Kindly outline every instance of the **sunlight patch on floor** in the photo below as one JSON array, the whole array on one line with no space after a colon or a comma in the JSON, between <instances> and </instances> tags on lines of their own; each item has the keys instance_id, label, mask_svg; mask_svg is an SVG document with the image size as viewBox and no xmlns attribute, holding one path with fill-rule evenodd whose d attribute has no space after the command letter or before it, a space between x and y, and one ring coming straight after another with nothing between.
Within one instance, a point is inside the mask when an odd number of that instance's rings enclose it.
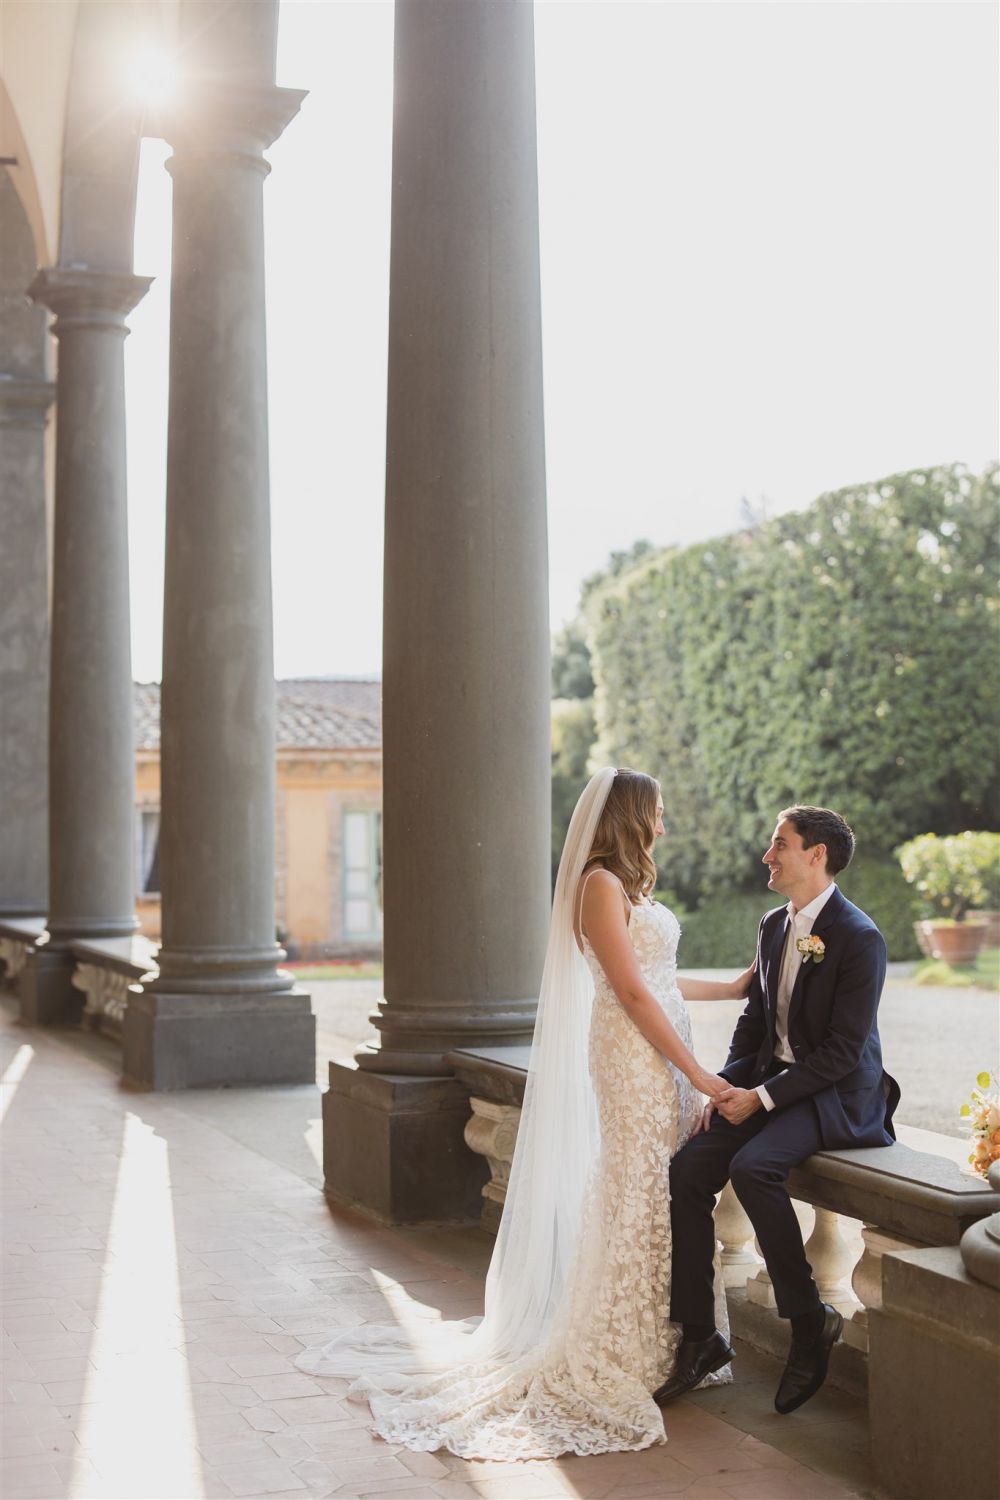
<instances>
[{"instance_id":1,"label":"sunlight patch on floor","mask_svg":"<svg viewBox=\"0 0 1000 1500\"><path fill-rule=\"evenodd\" d=\"M321 1116L310 1120L304 1135L305 1142L313 1158L321 1173L323 1172L323 1124Z\"/></svg>"},{"instance_id":2,"label":"sunlight patch on floor","mask_svg":"<svg viewBox=\"0 0 1000 1500\"><path fill-rule=\"evenodd\" d=\"M83 1407L78 1436L83 1454L103 1477L102 1496L110 1500L173 1500L180 1496L198 1500L204 1494L188 1370L182 1348L181 1305L167 1144L135 1114L126 1114L120 1162L92 1343L88 1352L91 1365L82 1396ZM69 1487L70 1500L93 1493L93 1480L85 1475L82 1455Z\"/></svg>"},{"instance_id":3,"label":"sunlight patch on floor","mask_svg":"<svg viewBox=\"0 0 1000 1500\"><path fill-rule=\"evenodd\" d=\"M22 1044L17 1050L0 1079L0 1121L2 1121L14 1098L18 1086L25 1074L34 1055L34 1050L30 1045Z\"/></svg>"}]
</instances>

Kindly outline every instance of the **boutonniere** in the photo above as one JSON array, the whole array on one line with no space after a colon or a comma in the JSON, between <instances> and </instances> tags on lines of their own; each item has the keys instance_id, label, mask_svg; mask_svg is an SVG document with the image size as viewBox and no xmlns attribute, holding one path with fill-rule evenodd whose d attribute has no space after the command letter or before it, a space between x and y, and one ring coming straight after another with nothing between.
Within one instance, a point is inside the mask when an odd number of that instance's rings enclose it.
<instances>
[{"instance_id":1,"label":"boutonniere","mask_svg":"<svg viewBox=\"0 0 1000 1500\"><path fill-rule=\"evenodd\" d=\"M804 962L811 960L817 963L822 962L825 955L825 945L822 939L813 933L797 939L795 945L797 950L803 957Z\"/></svg>"}]
</instances>

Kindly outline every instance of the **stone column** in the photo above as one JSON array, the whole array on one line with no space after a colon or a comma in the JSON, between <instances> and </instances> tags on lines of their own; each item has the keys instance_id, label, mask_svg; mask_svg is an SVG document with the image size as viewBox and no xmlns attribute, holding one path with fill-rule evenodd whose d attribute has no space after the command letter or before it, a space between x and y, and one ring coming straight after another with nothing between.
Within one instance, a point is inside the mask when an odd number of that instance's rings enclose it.
<instances>
[{"instance_id":1,"label":"stone column","mask_svg":"<svg viewBox=\"0 0 1000 1500\"><path fill-rule=\"evenodd\" d=\"M524 1043L531 1036L550 910L550 688L532 5L508 0L397 0L390 279L383 691L384 789L385 996L375 1017L379 1046L358 1054L358 1067L331 1066L326 1153L327 1188L396 1219L472 1213L477 1209L482 1173L461 1138L468 1109L442 1057L449 1049ZM380 1146L367 1152L363 1171L352 1169L346 1137L362 1127Z\"/></svg>"},{"instance_id":2,"label":"stone column","mask_svg":"<svg viewBox=\"0 0 1000 1500\"><path fill-rule=\"evenodd\" d=\"M23 293L36 271L36 251L29 223L9 173L0 171L0 641L4 642L0 659L0 919L44 918L47 908L47 739L49 634L45 430L56 388L47 378L48 339L46 311L30 304Z\"/></svg>"},{"instance_id":3,"label":"stone column","mask_svg":"<svg viewBox=\"0 0 1000 1500\"><path fill-rule=\"evenodd\" d=\"M278 966L285 954L275 941L275 695L273 671L265 322L263 186L269 167L262 154L299 110L302 92L274 87L277 2L235 6L222 0L183 0L179 13L181 47L188 74L176 112L162 123L172 146L173 231L161 749L162 946L159 975L128 1008L123 1031L125 1077L148 1088L314 1081L314 1024L309 999Z\"/></svg>"},{"instance_id":4,"label":"stone column","mask_svg":"<svg viewBox=\"0 0 1000 1500\"><path fill-rule=\"evenodd\" d=\"M47 762L48 666L48 586L45 475L45 430L56 387L44 379L0 373L0 610L0 637L5 645L0 661L0 908L0 917L44 916L48 902Z\"/></svg>"},{"instance_id":5,"label":"stone column","mask_svg":"<svg viewBox=\"0 0 1000 1500\"><path fill-rule=\"evenodd\" d=\"M147 291L151 280L128 273L56 266L39 272L28 295L57 314L53 329L58 341L56 467L53 561L49 727L49 931L29 957L20 985L22 1017L35 1025L78 1019L83 999L71 983L73 960L69 945L73 939L126 936L135 931L132 823L134 772L126 492L124 374L125 317Z\"/></svg>"}]
</instances>

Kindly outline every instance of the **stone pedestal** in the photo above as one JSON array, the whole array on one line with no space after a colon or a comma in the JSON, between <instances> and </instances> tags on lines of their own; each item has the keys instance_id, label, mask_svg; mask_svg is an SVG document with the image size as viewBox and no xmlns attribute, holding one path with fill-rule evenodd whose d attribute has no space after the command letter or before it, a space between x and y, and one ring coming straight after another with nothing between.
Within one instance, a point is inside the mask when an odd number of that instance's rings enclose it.
<instances>
[{"instance_id":1,"label":"stone pedestal","mask_svg":"<svg viewBox=\"0 0 1000 1500\"><path fill-rule=\"evenodd\" d=\"M326 1192L336 1200L360 1206L382 1220L396 1224L440 1220L474 1222L481 1216L483 1189L489 1175L485 1163L470 1148L464 1137L470 1102L466 1089L454 1079L373 1073L360 1069L356 1063L330 1062L329 1087L323 1098L324 1161L327 1165Z\"/></svg>"},{"instance_id":2,"label":"stone pedestal","mask_svg":"<svg viewBox=\"0 0 1000 1500\"><path fill-rule=\"evenodd\" d=\"M312 1083L314 1079L315 1023L308 994L294 988L252 995L212 995L201 990L186 994L160 993L155 984L132 994L123 1020L122 1033L126 1082L134 1086L160 1090L241 1085Z\"/></svg>"},{"instance_id":3,"label":"stone pedestal","mask_svg":"<svg viewBox=\"0 0 1000 1500\"><path fill-rule=\"evenodd\" d=\"M188 72L175 112L160 123L175 152L167 165L174 183L161 746L161 832L162 943L158 976L130 1006L123 1030L125 1077L136 1084L157 1089L219 1084L311 1082L315 1079L314 1024L308 999L279 966L285 954L275 941L275 695L273 669L263 213L264 152L302 104L303 93L273 86L277 0L235 6L222 0L182 0L179 11L181 53Z\"/></svg>"},{"instance_id":4,"label":"stone pedestal","mask_svg":"<svg viewBox=\"0 0 1000 1500\"><path fill-rule=\"evenodd\" d=\"M903 1500L935 1500L954 1495L988 1495L1000 1493L1000 1450L996 1444L997 1414L1000 1409L1000 1292L971 1278L957 1247L950 1246L885 1254L882 1263L882 1305L869 1314L869 1395L873 1461L877 1478L888 1493Z\"/></svg>"},{"instance_id":5,"label":"stone pedestal","mask_svg":"<svg viewBox=\"0 0 1000 1500\"><path fill-rule=\"evenodd\" d=\"M357 1054L363 1072L424 1079L448 1076L448 1049L525 1043L532 1033L550 912L550 695L532 6L405 0L396 7L388 387L383 706L384 777L385 994L374 1019L379 1045ZM428 1217L468 1214L469 1185L456 1179L449 1211L428 1152L422 1189ZM326 1176L333 1192L348 1191L343 1139L327 1133ZM357 1095L342 1095L337 1109L358 1108L355 1130L368 1128ZM385 1108L404 1108L404 1091L384 1083ZM403 1150L404 1131L388 1130L387 1148ZM371 1206L382 1212L388 1199L372 1192ZM482 1164L476 1164L473 1199L482 1184Z\"/></svg>"},{"instance_id":6,"label":"stone pedestal","mask_svg":"<svg viewBox=\"0 0 1000 1500\"><path fill-rule=\"evenodd\" d=\"M124 319L148 289L150 279L122 272L56 267L39 272L28 295L57 314L53 329L58 340L57 425L49 718L49 893L47 941L29 958L21 980L22 1018L39 1025L79 1019L83 999L72 985L72 939L125 936L135 930L132 820L134 771L126 488L123 342L128 331Z\"/></svg>"}]
</instances>

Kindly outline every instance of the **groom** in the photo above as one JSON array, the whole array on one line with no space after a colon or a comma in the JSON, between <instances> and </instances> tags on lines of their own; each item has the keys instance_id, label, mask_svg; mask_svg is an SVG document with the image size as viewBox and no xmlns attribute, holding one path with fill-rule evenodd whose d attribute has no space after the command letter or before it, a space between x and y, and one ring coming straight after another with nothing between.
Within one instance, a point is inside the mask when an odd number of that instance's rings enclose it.
<instances>
[{"instance_id":1,"label":"groom","mask_svg":"<svg viewBox=\"0 0 1000 1500\"><path fill-rule=\"evenodd\" d=\"M781 812L763 861L769 870L768 888L788 898L788 905L768 912L759 927L756 971L721 1074L731 1086L705 1112L701 1127L670 1164L672 1251L671 1319L684 1325L674 1372L654 1396L662 1404L689 1390L734 1356L714 1322L714 1197L729 1179L752 1224L774 1287L779 1315L791 1321L791 1350L774 1402L779 1413L795 1411L820 1388L844 1321L836 1309L820 1300L785 1183L790 1169L819 1150L890 1145L899 1087L883 1069L876 1015L887 963L884 939L870 917L843 897L833 880L854 855L854 835L844 819L829 809L797 805Z\"/></svg>"}]
</instances>

